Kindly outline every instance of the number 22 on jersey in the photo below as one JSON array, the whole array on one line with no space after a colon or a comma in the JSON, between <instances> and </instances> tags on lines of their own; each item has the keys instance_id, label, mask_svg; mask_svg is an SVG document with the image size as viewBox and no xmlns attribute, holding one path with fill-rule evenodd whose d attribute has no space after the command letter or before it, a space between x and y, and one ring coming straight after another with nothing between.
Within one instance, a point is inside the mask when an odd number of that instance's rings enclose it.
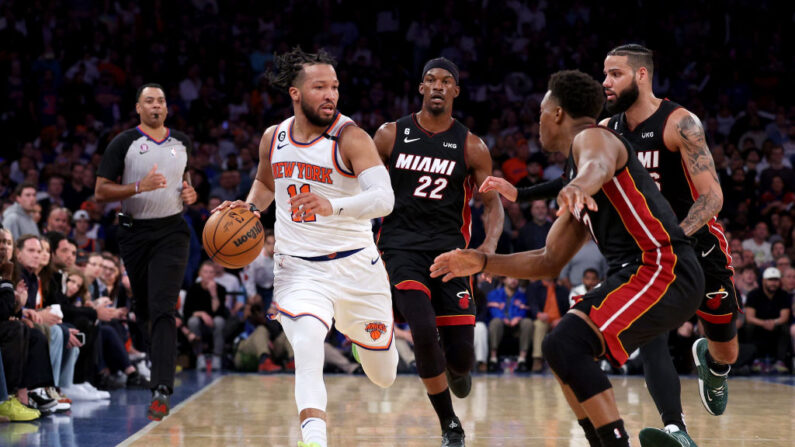
<instances>
[{"instance_id":1,"label":"number 22 on jersey","mask_svg":"<svg viewBox=\"0 0 795 447\"><path fill-rule=\"evenodd\" d=\"M311 188L309 184L302 184L298 189L295 184L288 185L287 191L290 198L292 198L300 193L309 193ZM312 222L316 221L316 217L314 214L304 215L303 218L294 210L291 215L293 222Z\"/></svg>"}]
</instances>

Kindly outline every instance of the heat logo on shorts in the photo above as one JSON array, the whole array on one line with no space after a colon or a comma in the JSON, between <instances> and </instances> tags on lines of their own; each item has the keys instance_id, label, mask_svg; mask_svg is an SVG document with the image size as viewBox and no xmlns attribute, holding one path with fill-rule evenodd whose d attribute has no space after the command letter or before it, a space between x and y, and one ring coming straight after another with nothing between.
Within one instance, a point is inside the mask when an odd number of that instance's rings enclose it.
<instances>
[{"instance_id":1,"label":"heat logo on shorts","mask_svg":"<svg viewBox=\"0 0 795 447\"><path fill-rule=\"evenodd\" d=\"M365 331L369 333L372 340L377 340L385 333L387 329L387 324L380 322L371 322L366 324Z\"/></svg>"},{"instance_id":2,"label":"heat logo on shorts","mask_svg":"<svg viewBox=\"0 0 795 447\"><path fill-rule=\"evenodd\" d=\"M468 309L470 304L471 296L469 292L465 290L466 291L459 292L458 291L457 296L459 299L458 304L461 309Z\"/></svg>"},{"instance_id":3,"label":"heat logo on shorts","mask_svg":"<svg viewBox=\"0 0 795 447\"><path fill-rule=\"evenodd\" d=\"M714 310L719 308L722 300L726 298L729 294L722 286L721 289L715 292L706 293L707 300L706 304L709 309Z\"/></svg>"}]
</instances>

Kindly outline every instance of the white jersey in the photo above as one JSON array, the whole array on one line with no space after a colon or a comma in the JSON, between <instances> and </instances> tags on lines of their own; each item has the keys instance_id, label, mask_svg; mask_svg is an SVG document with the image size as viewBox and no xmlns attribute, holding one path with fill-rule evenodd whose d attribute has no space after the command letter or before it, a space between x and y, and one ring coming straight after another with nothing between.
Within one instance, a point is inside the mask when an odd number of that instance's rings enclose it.
<instances>
[{"instance_id":1,"label":"white jersey","mask_svg":"<svg viewBox=\"0 0 795 447\"><path fill-rule=\"evenodd\" d=\"M346 168L339 153L337 138L345 127L356 124L350 119L338 112L332 123L321 136L307 143L298 142L293 139L292 128L295 118L291 117L278 125L271 142L270 157L275 187L275 251L281 254L306 257L320 256L367 247L374 244L370 220L337 215L327 216L315 215L312 221L303 221L294 218L288 201L290 197L306 192L312 192L328 199L348 197L361 193L361 189L355 175Z\"/></svg>"}]
</instances>

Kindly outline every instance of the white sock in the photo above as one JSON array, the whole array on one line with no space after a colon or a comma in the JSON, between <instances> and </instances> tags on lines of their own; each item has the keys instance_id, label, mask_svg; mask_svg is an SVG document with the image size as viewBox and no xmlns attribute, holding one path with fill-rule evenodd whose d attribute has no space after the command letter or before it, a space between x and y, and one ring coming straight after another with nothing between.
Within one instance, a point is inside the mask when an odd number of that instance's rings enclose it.
<instances>
[{"instance_id":1,"label":"white sock","mask_svg":"<svg viewBox=\"0 0 795 447\"><path fill-rule=\"evenodd\" d=\"M301 422L301 429L303 442L307 444L314 442L320 445L320 447L327 447L326 422L319 418L308 418Z\"/></svg>"}]
</instances>

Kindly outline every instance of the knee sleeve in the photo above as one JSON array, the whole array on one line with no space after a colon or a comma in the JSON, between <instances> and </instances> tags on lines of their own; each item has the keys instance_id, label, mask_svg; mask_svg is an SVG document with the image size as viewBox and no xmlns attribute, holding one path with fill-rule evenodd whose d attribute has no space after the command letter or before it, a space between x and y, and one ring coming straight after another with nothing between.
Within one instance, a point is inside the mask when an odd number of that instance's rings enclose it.
<instances>
[{"instance_id":1,"label":"knee sleeve","mask_svg":"<svg viewBox=\"0 0 795 447\"><path fill-rule=\"evenodd\" d=\"M579 317L568 313L559 323L545 338L542 344L542 352L551 368L564 384L568 385L572 390L580 403L610 388L610 383L605 374L598 366L594 359L601 349L601 344L597 335L589 325Z\"/></svg>"},{"instance_id":2,"label":"knee sleeve","mask_svg":"<svg viewBox=\"0 0 795 447\"><path fill-rule=\"evenodd\" d=\"M299 414L304 409L311 408L326 411L327 396L323 378L324 352L324 341L328 331L325 325L318 320L310 316L304 316L293 319L286 317L279 318L284 331L293 348L295 355L295 399Z\"/></svg>"},{"instance_id":3,"label":"knee sleeve","mask_svg":"<svg viewBox=\"0 0 795 447\"><path fill-rule=\"evenodd\" d=\"M445 371L445 358L439 342L439 334L436 326L435 313L427 295L421 292L413 290L395 290L394 297L398 309L409 325L414 343L415 359L419 377L424 378L436 377Z\"/></svg>"},{"instance_id":4,"label":"knee sleeve","mask_svg":"<svg viewBox=\"0 0 795 447\"><path fill-rule=\"evenodd\" d=\"M385 388L391 386L396 377L397 368L399 357L395 344L394 338L388 350L369 350L361 347L357 348L358 355L363 369L365 373L372 382L380 387Z\"/></svg>"},{"instance_id":5,"label":"knee sleeve","mask_svg":"<svg viewBox=\"0 0 795 447\"><path fill-rule=\"evenodd\" d=\"M474 365L475 358L474 345L474 326L446 326L439 329L447 367L451 372L457 375L464 375L471 371Z\"/></svg>"}]
</instances>

